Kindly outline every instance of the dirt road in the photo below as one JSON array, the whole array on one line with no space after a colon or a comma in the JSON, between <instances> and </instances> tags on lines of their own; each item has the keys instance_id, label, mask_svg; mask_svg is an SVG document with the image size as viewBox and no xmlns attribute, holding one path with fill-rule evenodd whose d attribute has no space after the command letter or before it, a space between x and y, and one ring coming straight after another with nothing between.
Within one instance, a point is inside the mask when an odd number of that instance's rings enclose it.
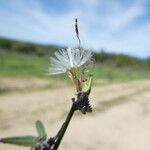
<instances>
[{"instance_id":1,"label":"dirt road","mask_svg":"<svg viewBox=\"0 0 150 150\"><path fill-rule=\"evenodd\" d=\"M91 96L91 101L94 110L92 114L83 115L79 113L75 114L60 147L60 150L150 150L150 81L146 80L144 81L134 81L126 83L116 83L108 85L94 87ZM53 89L41 91L37 91L25 93L15 93L0 95L0 137L19 135L26 135L31 134L36 135L36 131L34 126L34 122L39 119L42 120L46 127L49 136L53 136L57 131L61 125L69 108L71 104L71 99L74 93L74 89L71 87L67 87L63 88ZM15 150L27 150L30 148L25 148L8 145L0 144L0 150L4 150L8 149Z\"/></svg>"}]
</instances>

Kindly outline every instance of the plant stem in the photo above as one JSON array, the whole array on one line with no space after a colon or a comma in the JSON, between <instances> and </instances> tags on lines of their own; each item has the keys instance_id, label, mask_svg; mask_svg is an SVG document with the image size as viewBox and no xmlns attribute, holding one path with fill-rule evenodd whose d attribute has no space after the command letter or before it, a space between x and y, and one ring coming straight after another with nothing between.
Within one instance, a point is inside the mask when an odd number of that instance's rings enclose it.
<instances>
[{"instance_id":1,"label":"plant stem","mask_svg":"<svg viewBox=\"0 0 150 150\"><path fill-rule=\"evenodd\" d=\"M69 112L66 119L58 133L56 137L56 139L57 137L56 142L52 150L57 150L65 133L69 124L72 117L76 109L76 104L74 101Z\"/></svg>"}]
</instances>

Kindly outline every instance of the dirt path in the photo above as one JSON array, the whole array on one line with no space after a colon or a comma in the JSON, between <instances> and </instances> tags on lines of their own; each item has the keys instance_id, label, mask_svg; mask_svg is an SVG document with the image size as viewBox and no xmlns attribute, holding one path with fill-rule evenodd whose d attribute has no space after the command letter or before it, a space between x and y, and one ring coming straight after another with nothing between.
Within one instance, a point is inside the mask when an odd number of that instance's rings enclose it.
<instances>
[{"instance_id":1,"label":"dirt path","mask_svg":"<svg viewBox=\"0 0 150 150\"><path fill-rule=\"evenodd\" d=\"M95 87L92 92L91 97L94 109L93 113L85 116L78 113L74 116L72 121L64 138L61 145L60 150L129 150L150 150L150 81L133 81L135 82L113 84L100 87ZM36 134L34 122L39 119L43 121L50 136L55 134L60 126L70 106L70 100L75 90L71 86L70 88L64 87L66 88L56 90L56 89L35 92L25 93L14 93L7 95L0 95L0 137L7 136L32 134ZM0 144L0 150L8 149L15 150L28 150L28 148L16 147L8 145L4 145Z\"/></svg>"}]
</instances>

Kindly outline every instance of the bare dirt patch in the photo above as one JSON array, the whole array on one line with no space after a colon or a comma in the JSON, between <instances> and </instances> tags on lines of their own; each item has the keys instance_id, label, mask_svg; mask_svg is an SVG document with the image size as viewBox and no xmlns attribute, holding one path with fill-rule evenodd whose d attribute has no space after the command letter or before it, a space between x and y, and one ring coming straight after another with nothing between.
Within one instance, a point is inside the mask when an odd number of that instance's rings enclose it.
<instances>
[{"instance_id":1,"label":"bare dirt patch","mask_svg":"<svg viewBox=\"0 0 150 150\"><path fill-rule=\"evenodd\" d=\"M93 105L94 110L92 114L83 115L77 112L72 121L62 142L60 149L63 150L97 150L101 149L106 150L142 150L140 149L149 150L150 148L150 126L150 81L146 80L147 81L137 81L124 83L120 83L102 86L97 86L93 88L91 95L91 102ZM19 135L24 135L31 134L36 135L35 127L34 126L34 122L39 119L42 120L45 125L48 132L49 136L53 136L57 131L61 125L68 110L71 104L71 99L74 93L74 88L65 86L57 89L49 89L42 91L37 91L26 93L13 93L5 95L0 95L0 137ZM30 148L14 147L16 146L6 145L0 144L0 149L23 150L27 150ZM106 107L104 112L101 108Z\"/></svg>"},{"instance_id":2,"label":"bare dirt patch","mask_svg":"<svg viewBox=\"0 0 150 150\"><path fill-rule=\"evenodd\" d=\"M65 82L60 81L62 80L57 80L53 79L55 80L50 79L52 80L38 78L32 77L25 77L27 78L23 77L21 78L15 77L1 77L0 80L0 94L13 92L20 91L18 92L30 91L48 88L52 87L50 88L54 88L61 87L63 86L63 87L67 85L67 83Z\"/></svg>"}]
</instances>

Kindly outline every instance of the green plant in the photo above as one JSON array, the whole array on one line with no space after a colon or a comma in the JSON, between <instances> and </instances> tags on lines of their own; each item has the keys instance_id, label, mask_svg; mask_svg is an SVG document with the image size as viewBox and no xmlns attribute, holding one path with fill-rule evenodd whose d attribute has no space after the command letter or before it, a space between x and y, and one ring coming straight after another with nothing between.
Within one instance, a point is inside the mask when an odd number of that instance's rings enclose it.
<instances>
[{"instance_id":1,"label":"green plant","mask_svg":"<svg viewBox=\"0 0 150 150\"><path fill-rule=\"evenodd\" d=\"M86 112L91 112L92 108L89 102L89 95L91 91L92 84L92 80L93 78L91 74L89 74L88 69L88 64L91 62L92 58L92 52L79 49L74 49L68 48L67 49L63 49L56 52L55 51L54 57L51 57L51 66L49 69L49 73L52 74L57 74L66 73L68 76L73 82L75 86L76 90L76 98L72 98L72 105L70 110L67 116L65 121L60 129L57 134L53 137L47 138L47 134L45 130L44 126L41 121L37 121L36 123L36 127L38 134L38 136L32 136L30 135L17 137L13 137L1 138L0 141L2 143L15 144L13 145L25 146L29 147L33 150L57 150L66 131L72 117L75 111L79 110L80 111L84 114L86 114ZM76 18L76 26L75 24L76 32L77 36L79 40L79 47L80 49L80 42L78 29L77 20Z\"/></svg>"}]
</instances>

